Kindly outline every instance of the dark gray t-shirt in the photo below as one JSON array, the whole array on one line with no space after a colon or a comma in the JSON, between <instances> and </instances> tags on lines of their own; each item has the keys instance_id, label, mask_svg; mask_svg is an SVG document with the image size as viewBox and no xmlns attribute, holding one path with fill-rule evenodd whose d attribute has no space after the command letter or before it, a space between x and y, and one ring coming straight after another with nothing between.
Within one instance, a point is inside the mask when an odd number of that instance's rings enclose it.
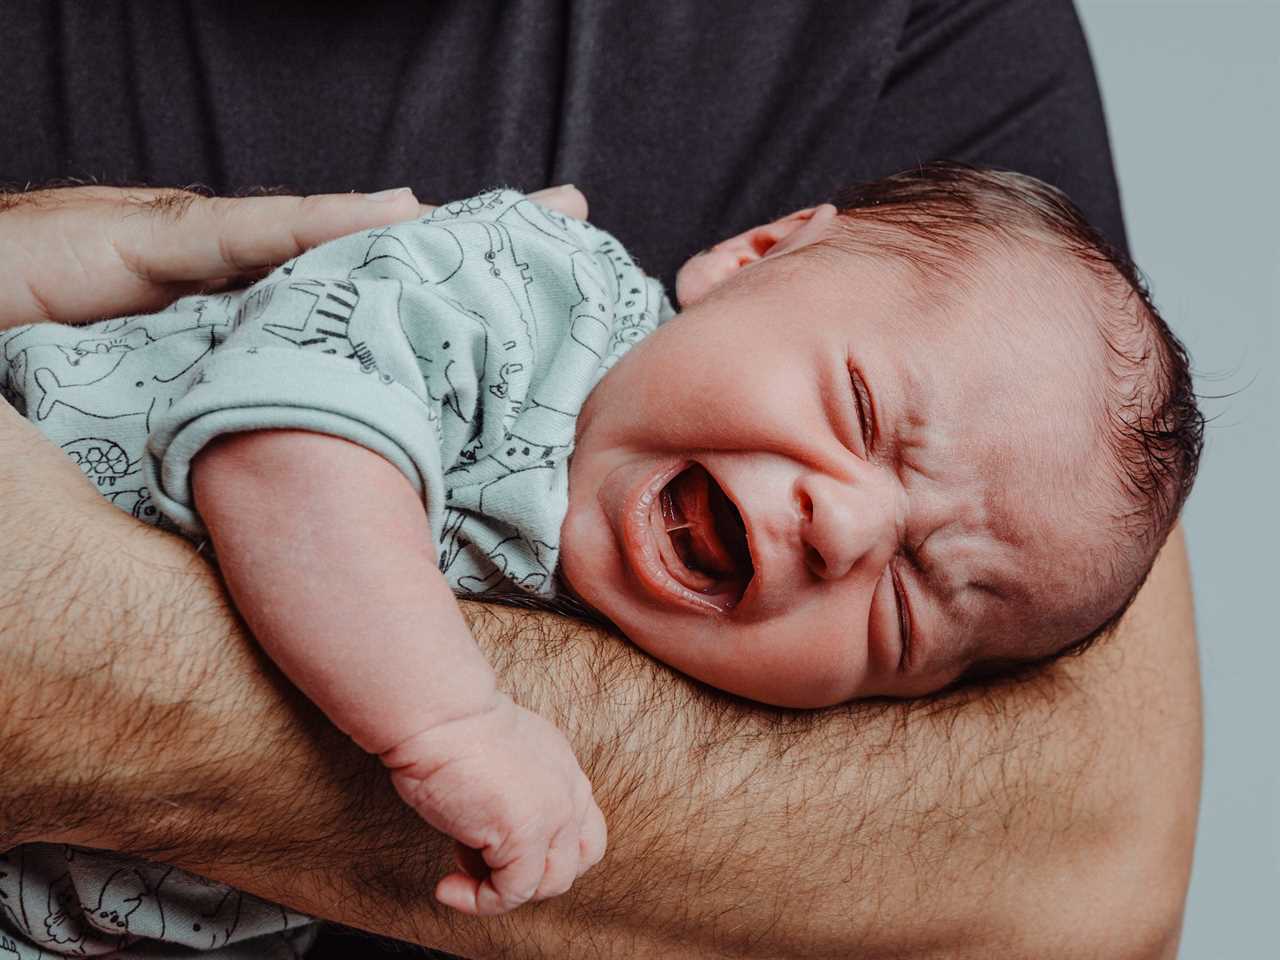
<instances>
[{"instance_id":1,"label":"dark gray t-shirt","mask_svg":"<svg viewBox=\"0 0 1280 960\"><path fill-rule=\"evenodd\" d=\"M1105 234L1122 246L1124 238L1102 114L1084 40L1070 0L856 0L790 0L785 5L701 0L523 0L517 3L177 2L173 0L9 0L0 6L0 136L0 181L21 185L64 176L165 185L202 184L222 194L267 186L314 193L412 186L424 201L440 202L501 182L528 192L554 183L575 182L591 202L591 222L625 239L633 257L669 290L684 258L722 238L831 197L844 186L943 157L1020 170L1063 188Z\"/></svg>"}]
</instances>

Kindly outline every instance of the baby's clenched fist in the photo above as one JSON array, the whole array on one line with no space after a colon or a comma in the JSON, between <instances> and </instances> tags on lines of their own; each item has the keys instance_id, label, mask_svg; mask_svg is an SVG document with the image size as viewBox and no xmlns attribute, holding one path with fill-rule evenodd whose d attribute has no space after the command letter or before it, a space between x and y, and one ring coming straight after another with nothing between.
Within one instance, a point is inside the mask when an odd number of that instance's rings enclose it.
<instances>
[{"instance_id":1,"label":"baby's clenched fist","mask_svg":"<svg viewBox=\"0 0 1280 960\"><path fill-rule=\"evenodd\" d=\"M499 694L481 711L421 732L381 755L398 793L428 824L454 838L461 847L477 851L490 872L483 880L459 869L440 880L434 893L440 902L468 914L491 915L506 912L526 902L555 896L567 891L576 878L602 859L606 844L606 826L589 784L563 734L546 720ZM459 862L466 862L460 849Z\"/></svg>"}]
</instances>

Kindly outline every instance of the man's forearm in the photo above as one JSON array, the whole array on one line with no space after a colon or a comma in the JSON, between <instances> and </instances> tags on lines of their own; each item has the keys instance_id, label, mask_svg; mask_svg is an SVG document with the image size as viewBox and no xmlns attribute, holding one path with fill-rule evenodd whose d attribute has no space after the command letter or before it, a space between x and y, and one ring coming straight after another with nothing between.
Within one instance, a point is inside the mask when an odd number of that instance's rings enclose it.
<instances>
[{"instance_id":1,"label":"man's forearm","mask_svg":"<svg viewBox=\"0 0 1280 960\"><path fill-rule=\"evenodd\" d=\"M1141 956L1176 929L1189 861L1198 773L1198 690L1182 553L1168 552L1119 637L1081 660L1063 664L1042 680L980 696L961 694L922 704L864 704L818 714L786 714L731 702L678 679L611 636L545 615L470 606L473 627L509 692L568 731L609 820L611 851L568 895L496 920L473 922L443 915L429 895L451 852L396 799L380 770L285 683L236 625L216 575L182 541L148 529L102 503L91 524L51 520L26 543L11 544L2 586L8 599L0 648L0 695L13 697L0 732L6 757L2 800L4 842L55 838L165 859L272 899L357 926L470 954L618 957L733 955L880 956L973 954L1091 956L1105 942L1114 956Z\"/></svg>"},{"instance_id":2,"label":"man's forearm","mask_svg":"<svg viewBox=\"0 0 1280 960\"><path fill-rule=\"evenodd\" d=\"M552 956L1059 957L1173 957L1189 875L1199 792L1201 727L1198 674L1185 547L1178 531L1119 634L1084 658L1064 662L1032 681L912 703L862 703L814 715L777 712L731 702L677 680L623 646L579 645L567 660L551 638L534 658L525 644L494 652L501 674L542 697L530 704L570 730L610 820L611 855L567 899L550 902L519 932ZM536 682L547 655L555 670L576 670L563 690Z\"/></svg>"}]
</instances>

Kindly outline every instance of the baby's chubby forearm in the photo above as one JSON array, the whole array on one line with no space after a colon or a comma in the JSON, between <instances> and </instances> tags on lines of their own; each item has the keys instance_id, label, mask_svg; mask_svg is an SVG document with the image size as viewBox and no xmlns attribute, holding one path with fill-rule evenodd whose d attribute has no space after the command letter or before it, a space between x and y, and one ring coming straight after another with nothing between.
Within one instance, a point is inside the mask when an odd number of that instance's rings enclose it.
<instances>
[{"instance_id":1,"label":"baby's chubby forearm","mask_svg":"<svg viewBox=\"0 0 1280 960\"><path fill-rule=\"evenodd\" d=\"M233 599L256 639L297 686L344 732L388 767L395 790L427 823L480 854L489 871L485 878L455 870L436 885L438 900L473 915L502 913L528 901L559 895L604 854L606 825L564 734L543 718L522 708L497 689L493 672L478 649L437 562L424 506L405 476L382 456L334 436L291 430L268 430L226 435L205 448L193 462L193 492Z\"/></svg>"},{"instance_id":2,"label":"baby's chubby forearm","mask_svg":"<svg viewBox=\"0 0 1280 960\"><path fill-rule=\"evenodd\" d=\"M397 468L373 452L334 436L292 430L263 430L221 436L198 455L192 467L193 493L231 595L259 643L303 692L366 751L380 755L417 733L489 708L497 694L492 670L478 650L453 597L438 570L425 510L415 490Z\"/></svg>"}]
</instances>

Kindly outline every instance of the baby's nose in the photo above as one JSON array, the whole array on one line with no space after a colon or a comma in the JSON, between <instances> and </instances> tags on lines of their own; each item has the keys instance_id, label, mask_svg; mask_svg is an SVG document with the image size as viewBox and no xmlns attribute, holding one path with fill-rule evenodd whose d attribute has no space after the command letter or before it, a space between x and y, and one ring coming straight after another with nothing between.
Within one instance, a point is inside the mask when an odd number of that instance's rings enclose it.
<instances>
[{"instance_id":1,"label":"baby's nose","mask_svg":"<svg viewBox=\"0 0 1280 960\"><path fill-rule=\"evenodd\" d=\"M896 527L891 499L874 481L850 483L820 474L810 474L797 481L795 492L800 516L800 538L803 546L805 564L815 575L828 580L843 579L856 570L866 570L877 574L893 553Z\"/></svg>"}]
</instances>

